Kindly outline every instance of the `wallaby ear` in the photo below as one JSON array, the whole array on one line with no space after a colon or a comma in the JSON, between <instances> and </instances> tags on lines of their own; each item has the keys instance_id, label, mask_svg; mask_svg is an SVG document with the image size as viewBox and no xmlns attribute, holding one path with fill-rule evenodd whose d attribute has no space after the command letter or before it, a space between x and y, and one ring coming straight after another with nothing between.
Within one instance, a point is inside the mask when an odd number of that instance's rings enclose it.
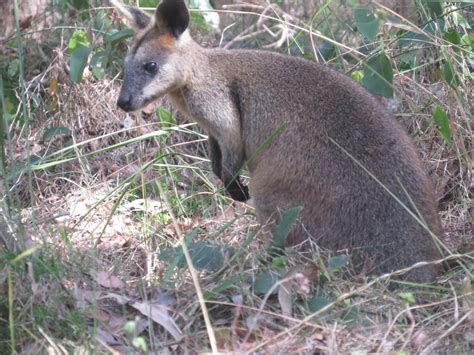
<instances>
[{"instance_id":1,"label":"wallaby ear","mask_svg":"<svg viewBox=\"0 0 474 355\"><path fill-rule=\"evenodd\" d=\"M172 34L177 39L187 28L190 20L188 10L185 4L184 0L162 0L157 8L155 16L156 16L156 25L160 31Z\"/></svg>"},{"instance_id":2,"label":"wallaby ear","mask_svg":"<svg viewBox=\"0 0 474 355\"><path fill-rule=\"evenodd\" d=\"M147 27L150 23L153 17L147 13L136 7L126 5L116 0L109 0L113 6L117 7L116 8L127 21L135 30L141 30Z\"/></svg>"}]
</instances>

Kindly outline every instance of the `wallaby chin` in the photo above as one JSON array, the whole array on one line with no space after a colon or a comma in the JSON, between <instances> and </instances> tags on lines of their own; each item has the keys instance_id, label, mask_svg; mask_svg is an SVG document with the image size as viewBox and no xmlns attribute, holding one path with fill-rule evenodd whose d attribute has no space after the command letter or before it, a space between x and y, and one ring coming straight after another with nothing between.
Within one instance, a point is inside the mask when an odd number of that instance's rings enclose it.
<instances>
[{"instance_id":1,"label":"wallaby chin","mask_svg":"<svg viewBox=\"0 0 474 355\"><path fill-rule=\"evenodd\" d=\"M212 170L222 181L228 192L235 200L244 201L250 198L255 207L257 218L263 225L269 221L278 222L278 212L299 206L303 207L299 220L288 237L287 244L296 245L310 238L320 246L334 251L351 250L355 265L362 270L368 265L378 274L405 268L421 261L432 261L442 257L433 239L443 234L431 183L422 167L411 139L394 118L372 95L348 77L317 63L265 51L241 50L203 49L194 44L187 30L189 15L183 0L161 0L154 18L149 20L139 9L121 6L120 10L140 30L126 61L124 82L118 104L125 111L137 110L166 92L182 112L195 121L208 133ZM424 282L433 280L439 272L439 266L427 265L404 274L407 279ZM252 177L248 187L240 182L239 172L245 164Z\"/></svg>"}]
</instances>

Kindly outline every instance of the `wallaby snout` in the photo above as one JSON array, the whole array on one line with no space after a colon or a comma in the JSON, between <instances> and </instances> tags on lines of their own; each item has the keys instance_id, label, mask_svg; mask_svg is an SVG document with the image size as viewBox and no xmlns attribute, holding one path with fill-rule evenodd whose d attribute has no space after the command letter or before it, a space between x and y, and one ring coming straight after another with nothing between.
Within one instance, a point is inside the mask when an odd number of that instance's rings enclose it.
<instances>
[{"instance_id":1,"label":"wallaby snout","mask_svg":"<svg viewBox=\"0 0 474 355\"><path fill-rule=\"evenodd\" d=\"M132 97L130 94L126 93L122 93L119 95L119 99L117 101L117 106L123 110L123 111L128 112L133 111L132 101Z\"/></svg>"}]
</instances>

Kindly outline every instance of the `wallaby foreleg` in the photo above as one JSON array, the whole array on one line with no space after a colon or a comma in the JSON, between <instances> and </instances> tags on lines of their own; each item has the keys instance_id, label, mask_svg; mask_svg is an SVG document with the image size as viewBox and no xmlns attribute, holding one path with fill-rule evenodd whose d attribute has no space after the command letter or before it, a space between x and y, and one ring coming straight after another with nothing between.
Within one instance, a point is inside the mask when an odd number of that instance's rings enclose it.
<instances>
[{"instance_id":1,"label":"wallaby foreleg","mask_svg":"<svg viewBox=\"0 0 474 355\"><path fill-rule=\"evenodd\" d=\"M231 173L235 170L235 175L241 167L237 167L237 170L230 168L229 170L229 165L227 161L223 161L222 152L218 142L213 136L209 136L208 140L209 144L209 150L211 162L212 169L214 173L218 178L222 180L225 185L226 189L230 195L234 200L244 202L248 200L249 196L248 187L241 183L240 176L236 176ZM224 163L226 173L223 174L222 167ZM229 159L232 161L233 159Z\"/></svg>"}]
</instances>

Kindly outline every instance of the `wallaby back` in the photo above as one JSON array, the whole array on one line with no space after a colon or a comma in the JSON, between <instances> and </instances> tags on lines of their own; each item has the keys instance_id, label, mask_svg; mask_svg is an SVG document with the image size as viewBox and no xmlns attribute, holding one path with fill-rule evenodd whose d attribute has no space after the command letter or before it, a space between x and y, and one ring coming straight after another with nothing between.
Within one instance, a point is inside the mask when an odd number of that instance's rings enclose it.
<instances>
[{"instance_id":1,"label":"wallaby back","mask_svg":"<svg viewBox=\"0 0 474 355\"><path fill-rule=\"evenodd\" d=\"M250 194L254 201L258 221L263 224L277 221L280 212L295 206L303 206L299 225L294 228L288 240L292 246L311 237L319 246L336 251L349 249L353 256L354 264L381 273L409 266L417 262L438 259L440 255L431 235L442 236L442 231L431 184L422 167L411 140L391 114L370 94L349 78L325 66L308 61L263 51L203 49L190 39L180 18L184 18L182 6L170 11L178 1L163 0L157 10L156 20L152 19L141 31L126 62L124 83L118 104L126 110L136 110L165 92L189 118L198 122L208 133L213 170L223 181L232 197L238 200L248 199L248 192L239 180L238 173L246 161L251 175ZM439 271L437 266L431 265L411 271L407 278L419 281L432 281ZM160 67L155 73L140 74L152 61ZM168 14L176 12L179 16L167 19L160 8L164 3Z\"/></svg>"}]
</instances>

